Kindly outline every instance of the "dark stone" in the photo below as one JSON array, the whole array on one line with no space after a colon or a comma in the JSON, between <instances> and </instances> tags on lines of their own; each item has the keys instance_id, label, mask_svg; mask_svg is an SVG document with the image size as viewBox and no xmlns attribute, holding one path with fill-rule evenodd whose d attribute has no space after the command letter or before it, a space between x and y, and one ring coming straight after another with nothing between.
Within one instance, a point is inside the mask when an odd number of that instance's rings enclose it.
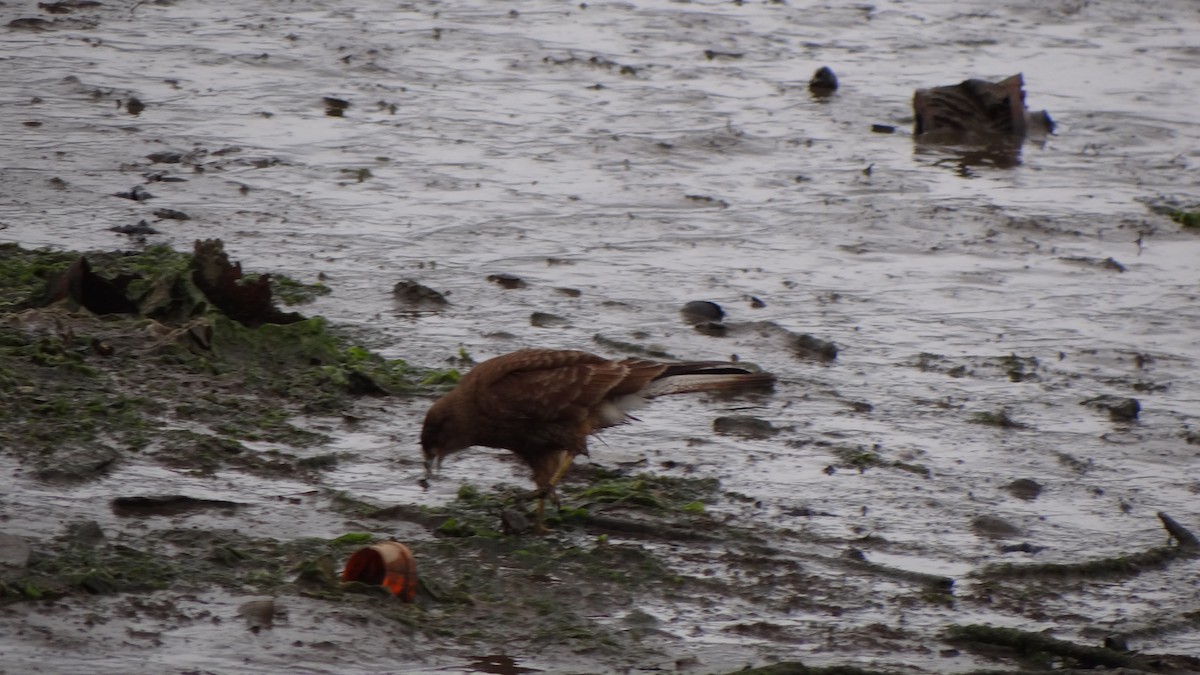
<instances>
[{"instance_id":1,"label":"dark stone","mask_svg":"<svg viewBox=\"0 0 1200 675\"><path fill-rule=\"evenodd\" d=\"M692 301L685 304L680 311L685 322L692 324L697 324L705 322L721 322L725 315L723 310L717 303L709 301Z\"/></svg>"},{"instance_id":2,"label":"dark stone","mask_svg":"<svg viewBox=\"0 0 1200 675\"><path fill-rule=\"evenodd\" d=\"M25 540L19 537L0 532L0 571L7 569L20 569L26 566L31 554L31 547Z\"/></svg>"},{"instance_id":3,"label":"dark stone","mask_svg":"<svg viewBox=\"0 0 1200 675\"><path fill-rule=\"evenodd\" d=\"M243 505L235 502L198 498L181 495L156 495L147 496L117 497L110 502L111 509L117 516L173 516L195 511L213 509L235 509Z\"/></svg>"},{"instance_id":4,"label":"dark stone","mask_svg":"<svg viewBox=\"0 0 1200 675\"><path fill-rule=\"evenodd\" d=\"M238 614L246 620L248 629L256 633L265 628L268 629L272 628L277 614L285 615L282 607L278 607L274 599L266 599L246 602L238 608Z\"/></svg>"},{"instance_id":5,"label":"dark stone","mask_svg":"<svg viewBox=\"0 0 1200 675\"><path fill-rule=\"evenodd\" d=\"M191 264L193 282L204 294L210 302L232 319L249 328L256 328L264 324L291 324L305 319L300 313L284 313L274 305L269 274L264 274L252 279L245 278L240 263L231 263L224 250L222 239L195 241L193 258Z\"/></svg>"},{"instance_id":6,"label":"dark stone","mask_svg":"<svg viewBox=\"0 0 1200 675\"><path fill-rule=\"evenodd\" d=\"M897 128L891 125L877 124L872 124L871 131L875 133L888 134L894 134Z\"/></svg>"},{"instance_id":7,"label":"dark stone","mask_svg":"<svg viewBox=\"0 0 1200 675\"><path fill-rule=\"evenodd\" d=\"M351 104L347 100L331 97L324 97L323 102L326 107L325 111L327 116L343 117L345 110L349 108Z\"/></svg>"},{"instance_id":8,"label":"dark stone","mask_svg":"<svg viewBox=\"0 0 1200 675\"><path fill-rule=\"evenodd\" d=\"M984 514L973 519L970 525L977 535L993 539L1002 539L1020 536L1024 534L1022 529L998 517Z\"/></svg>"},{"instance_id":9,"label":"dark stone","mask_svg":"<svg viewBox=\"0 0 1200 675\"><path fill-rule=\"evenodd\" d=\"M1141 407L1139 401L1134 398L1106 395L1102 395L1083 401L1081 405L1088 405L1108 412L1111 419L1116 422L1131 422L1138 419Z\"/></svg>"},{"instance_id":10,"label":"dark stone","mask_svg":"<svg viewBox=\"0 0 1200 675\"><path fill-rule=\"evenodd\" d=\"M550 313L540 312L533 312L530 317L531 326L544 328L568 326L570 322L564 317Z\"/></svg>"},{"instance_id":11,"label":"dark stone","mask_svg":"<svg viewBox=\"0 0 1200 675\"><path fill-rule=\"evenodd\" d=\"M71 545L86 549L94 548L104 543L106 538L100 525L96 521L88 520L71 523L67 528L66 538Z\"/></svg>"},{"instance_id":12,"label":"dark stone","mask_svg":"<svg viewBox=\"0 0 1200 675\"><path fill-rule=\"evenodd\" d=\"M790 346L797 355L804 358L812 358L820 360L831 361L836 359L839 350L834 343L817 338L809 334L798 334L793 336L790 342Z\"/></svg>"},{"instance_id":13,"label":"dark stone","mask_svg":"<svg viewBox=\"0 0 1200 675\"><path fill-rule=\"evenodd\" d=\"M190 220L190 216L183 212L177 210L165 208L161 208L153 211L153 215L159 218L177 220Z\"/></svg>"},{"instance_id":14,"label":"dark stone","mask_svg":"<svg viewBox=\"0 0 1200 675\"><path fill-rule=\"evenodd\" d=\"M704 53L707 60L724 59L739 59L743 57L744 53L726 52L722 52L710 49L706 49Z\"/></svg>"},{"instance_id":15,"label":"dark stone","mask_svg":"<svg viewBox=\"0 0 1200 675\"><path fill-rule=\"evenodd\" d=\"M750 416L724 416L716 418L713 423L714 431L721 434L741 436L745 438L760 439L768 438L777 434L780 430L772 425L769 421Z\"/></svg>"},{"instance_id":16,"label":"dark stone","mask_svg":"<svg viewBox=\"0 0 1200 675\"><path fill-rule=\"evenodd\" d=\"M142 236L158 234L160 232L144 220L140 220L137 224L133 225L128 224L120 226L116 226L108 229L114 232L131 236Z\"/></svg>"},{"instance_id":17,"label":"dark stone","mask_svg":"<svg viewBox=\"0 0 1200 675\"><path fill-rule=\"evenodd\" d=\"M1023 542L1019 544L1005 545L998 547L998 550L1003 553L1012 553L1017 552L1035 554L1045 549L1045 547L1033 545L1027 542Z\"/></svg>"},{"instance_id":18,"label":"dark stone","mask_svg":"<svg viewBox=\"0 0 1200 675\"><path fill-rule=\"evenodd\" d=\"M508 290L519 289L527 288L526 282L517 276L505 273L488 275L487 281L495 283Z\"/></svg>"},{"instance_id":19,"label":"dark stone","mask_svg":"<svg viewBox=\"0 0 1200 675\"><path fill-rule=\"evenodd\" d=\"M1042 485L1031 479L1017 479L1001 488L1008 492L1015 497L1028 501L1032 501L1038 497L1043 488Z\"/></svg>"},{"instance_id":20,"label":"dark stone","mask_svg":"<svg viewBox=\"0 0 1200 675\"><path fill-rule=\"evenodd\" d=\"M135 186L129 190L130 191L114 193L114 196L140 202L144 202L155 197L140 186Z\"/></svg>"},{"instance_id":21,"label":"dark stone","mask_svg":"<svg viewBox=\"0 0 1200 675\"><path fill-rule=\"evenodd\" d=\"M522 513L514 509L503 509L500 515L501 529L505 534L514 535L523 534L532 530L532 525L527 517Z\"/></svg>"},{"instance_id":22,"label":"dark stone","mask_svg":"<svg viewBox=\"0 0 1200 675\"><path fill-rule=\"evenodd\" d=\"M396 300L412 305L420 305L441 307L449 304L444 295L413 280L402 280L393 286L393 295Z\"/></svg>"},{"instance_id":23,"label":"dark stone","mask_svg":"<svg viewBox=\"0 0 1200 675\"><path fill-rule=\"evenodd\" d=\"M827 66L823 66L816 70L808 85L811 93L817 96L828 96L834 93L838 89L839 85L837 77L832 69Z\"/></svg>"},{"instance_id":24,"label":"dark stone","mask_svg":"<svg viewBox=\"0 0 1200 675\"><path fill-rule=\"evenodd\" d=\"M46 292L40 300L35 301L35 306L43 307L64 300L69 300L96 315L107 315L107 313L138 313L138 306L125 296L125 290L134 277L122 275L109 280L93 272L87 258L79 258L63 273L50 279L46 286Z\"/></svg>"},{"instance_id":25,"label":"dark stone","mask_svg":"<svg viewBox=\"0 0 1200 675\"><path fill-rule=\"evenodd\" d=\"M162 152L151 153L145 157L153 163L163 163L174 164L182 162L184 155L183 153L174 151L160 151Z\"/></svg>"}]
</instances>

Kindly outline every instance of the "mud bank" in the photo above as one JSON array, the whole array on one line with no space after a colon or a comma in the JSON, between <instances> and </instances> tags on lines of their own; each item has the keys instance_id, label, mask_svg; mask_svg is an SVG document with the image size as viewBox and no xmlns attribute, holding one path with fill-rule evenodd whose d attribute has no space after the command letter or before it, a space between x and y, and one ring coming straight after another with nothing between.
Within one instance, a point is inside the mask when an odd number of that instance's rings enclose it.
<instances>
[{"instance_id":1,"label":"mud bank","mask_svg":"<svg viewBox=\"0 0 1200 675\"><path fill-rule=\"evenodd\" d=\"M203 325L92 314L64 307L7 309L1 329L5 402L0 531L5 532L2 662L23 672L274 672L299 666L314 672L610 672L655 669L722 673L752 666L842 666L898 672L955 672L1059 666L1158 667L1130 654L1200 654L1191 584L1198 563L1156 514L1198 531L1200 366L1196 356L1198 96L1197 7L1183 0L1147 6L1075 3L813 5L804 3L367 3L34 3L5 7L0 240L51 249L37 265L69 267L78 252L131 251L181 262L197 241L218 238L246 270L330 290L294 310L312 318L275 328L277 346L256 353L239 322ZM773 397L657 402L638 424L611 431L571 478L559 534L539 540L503 532L528 477L500 452L468 452L423 488L416 438L429 398L472 361L526 346L585 348L603 353L746 359L781 377ZM1050 110L1058 130L1001 162L967 148L918 147L908 133L915 89L1024 73L1029 108ZM329 584L329 571L368 536L411 543L429 585L414 607ZM689 324L678 311L693 300L719 303L724 316ZM837 72L838 91L814 98L807 81L822 64ZM136 255L89 256L95 272L113 280ZM260 359L282 348L297 367ZM242 355L204 354L215 341Z\"/></svg>"}]
</instances>

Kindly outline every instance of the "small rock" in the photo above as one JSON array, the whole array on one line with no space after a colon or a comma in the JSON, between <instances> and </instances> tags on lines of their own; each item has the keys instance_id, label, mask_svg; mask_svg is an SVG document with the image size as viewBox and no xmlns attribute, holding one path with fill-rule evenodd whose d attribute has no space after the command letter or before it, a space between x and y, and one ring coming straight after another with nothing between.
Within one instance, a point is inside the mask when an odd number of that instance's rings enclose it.
<instances>
[{"instance_id":1,"label":"small rock","mask_svg":"<svg viewBox=\"0 0 1200 675\"><path fill-rule=\"evenodd\" d=\"M728 52L723 52L710 49L706 49L704 53L707 60L724 59L739 59L743 57L744 53Z\"/></svg>"},{"instance_id":2,"label":"small rock","mask_svg":"<svg viewBox=\"0 0 1200 675\"><path fill-rule=\"evenodd\" d=\"M62 447L52 454L43 458L38 467L35 474L38 479L49 482L70 482L94 479L108 471L120 458L121 453L106 445L95 445L88 447Z\"/></svg>"},{"instance_id":3,"label":"small rock","mask_svg":"<svg viewBox=\"0 0 1200 675\"><path fill-rule=\"evenodd\" d=\"M266 599L247 602L238 607L238 614L246 620L248 629L256 633L265 628L269 629L273 627L276 616L287 616L282 607L277 605L275 599Z\"/></svg>"},{"instance_id":4,"label":"small rock","mask_svg":"<svg viewBox=\"0 0 1200 675\"><path fill-rule=\"evenodd\" d=\"M131 236L142 236L159 234L159 231L154 228L144 220L140 220L137 224L133 225L128 224L109 228L110 231Z\"/></svg>"},{"instance_id":5,"label":"small rock","mask_svg":"<svg viewBox=\"0 0 1200 675\"><path fill-rule=\"evenodd\" d=\"M243 505L234 502L191 497L184 495L156 495L148 496L117 497L110 502L110 507L117 516L172 516L199 510L214 509L235 509Z\"/></svg>"},{"instance_id":6,"label":"small rock","mask_svg":"<svg viewBox=\"0 0 1200 675\"><path fill-rule=\"evenodd\" d=\"M1122 634L1114 634L1105 637L1103 643L1104 648L1107 649L1120 652L1126 652L1130 651L1128 645L1128 637Z\"/></svg>"},{"instance_id":7,"label":"small rock","mask_svg":"<svg viewBox=\"0 0 1200 675\"><path fill-rule=\"evenodd\" d=\"M136 186L125 192L114 193L114 196L141 202L154 198L154 196L140 186Z\"/></svg>"},{"instance_id":8,"label":"small rock","mask_svg":"<svg viewBox=\"0 0 1200 675\"><path fill-rule=\"evenodd\" d=\"M137 116L146 109L146 105L136 97L130 97L125 103L125 108L128 113L132 115Z\"/></svg>"},{"instance_id":9,"label":"small rock","mask_svg":"<svg viewBox=\"0 0 1200 675\"><path fill-rule=\"evenodd\" d=\"M656 626L660 624L660 620L656 617L636 607L626 615L622 620L623 623L629 626L640 628L646 628Z\"/></svg>"},{"instance_id":10,"label":"small rock","mask_svg":"<svg viewBox=\"0 0 1200 675\"><path fill-rule=\"evenodd\" d=\"M708 301L692 301L685 304L680 311L684 321L693 325L705 322L721 322L725 315L723 310L717 303Z\"/></svg>"},{"instance_id":11,"label":"small rock","mask_svg":"<svg viewBox=\"0 0 1200 675\"><path fill-rule=\"evenodd\" d=\"M570 297L580 297L582 293L579 289L571 288L560 287L553 289L557 292L563 295Z\"/></svg>"},{"instance_id":12,"label":"small rock","mask_svg":"<svg viewBox=\"0 0 1200 675\"><path fill-rule=\"evenodd\" d=\"M811 358L828 361L836 360L838 349L834 343L817 338L809 334L798 334L793 336L790 342L790 346L797 355L803 358Z\"/></svg>"},{"instance_id":13,"label":"small rock","mask_svg":"<svg viewBox=\"0 0 1200 675\"><path fill-rule=\"evenodd\" d=\"M989 515L983 515L972 520L971 527L978 535L993 539L1002 539L1020 536L1024 534L1023 530L1016 526L998 517Z\"/></svg>"},{"instance_id":14,"label":"small rock","mask_svg":"<svg viewBox=\"0 0 1200 675\"><path fill-rule=\"evenodd\" d=\"M344 111L350 107L350 102L346 100L333 97L323 97L323 102L326 107L326 114L329 116L335 116L340 117L344 116Z\"/></svg>"},{"instance_id":15,"label":"small rock","mask_svg":"<svg viewBox=\"0 0 1200 675\"><path fill-rule=\"evenodd\" d=\"M1138 399L1125 397L1102 395L1082 402L1083 405L1089 405L1099 409L1108 411L1111 419L1117 422L1130 422L1138 419L1141 407Z\"/></svg>"},{"instance_id":16,"label":"small rock","mask_svg":"<svg viewBox=\"0 0 1200 675\"><path fill-rule=\"evenodd\" d=\"M1127 398L1109 407L1110 418L1115 421L1132 421L1137 419L1139 415L1141 407L1139 401L1133 398Z\"/></svg>"},{"instance_id":17,"label":"small rock","mask_svg":"<svg viewBox=\"0 0 1200 675\"><path fill-rule=\"evenodd\" d=\"M19 537L0 532L0 572L6 568L13 569L21 569L26 566L31 554L31 547L25 540Z\"/></svg>"},{"instance_id":18,"label":"small rock","mask_svg":"<svg viewBox=\"0 0 1200 675\"><path fill-rule=\"evenodd\" d=\"M11 21L7 24L8 27L17 30L21 30L42 31L51 29L54 25L53 21L49 21L39 18L19 18Z\"/></svg>"},{"instance_id":19,"label":"small rock","mask_svg":"<svg viewBox=\"0 0 1200 675\"><path fill-rule=\"evenodd\" d=\"M81 548L89 549L94 548L105 542L105 536L99 524L96 521L88 520L75 522L68 525L66 537L70 543Z\"/></svg>"},{"instance_id":20,"label":"small rock","mask_svg":"<svg viewBox=\"0 0 1200 675\"><path fill-rule=\"evenodd\" d=\"M190 216L183 212L177 210L165 208L155 209L152 213L157 217L163 219L182 220L190 220Z\"/></svg>"},{"instance_id":21,"label":"small rock","mask_svg":"<svg viewBox=\"0 0 1200 675\"><path fill-rule=\"evenodd\" d=\"M827 66L821 66L814 74L808 84L809 89L811 93L817 96L828 96L833 94L838 89L839 85L837 77L832 69Z\"/></svg>"},{"instance_id":22,"label":"small rock","mask_svg":"<svg viewBox=\"0 0 1200 675\"><path fill-rule=\"evenodd\" d=\"M1028 501L1032 501L1038 497L1043 488L1042 485L1031 479L1016 479L1002 488L1015 497Z\"/></svg>"},{"instance_id":23,"label":"small rock","mask_svg":"<svg viewBox=\"0 0 1200 675\"><path fill-rule=\"evenodd\" d=\"M444 295L413 280L402 280L393 286L393 295L396 300L412 305L444 306L449 304Z\"/></svg>"},{"instance_id":24,"label":"small rock","mask_svg":"<svg viewBox=\"0 0 1200 675\"><path fill-rule=\"evenodd\" d=\"M153 163L161 163L174 164L181 163L184 157L184 153L175 151L161 151L149 154L145 157Z\"/></svg>"},{"instance_id":25,"label":"small rock","mask_svg":"<svg viewBox=\"0 0 1200 675\"><path fill-rule=\"evenodd\" d=\"M512 535L524 534L532 530L532 525L528 518L522 513L513 509L503 509L500 515L501 525L502 530L505 534Z\"/></svg>"},{"instance_id":26,"label":"small rock","mask_svg":"<svg viewBox=\"0 0 1200 675\"><path fill-rule=\"evenodd\" d=\"M891 125L879 124L872 124L871 131L875 133L888 134L894 134L897 128Z\"/></svg>"},{"instance_id":27,"label":"small rock","mask_svg":"<svg viewBox=\"0 0 1200 675\"><path fill-rule=\"evenodd\" d=\"M495 283L508 290L527 288L526 282L517 276L505 273L500 273L487 276L487 281Z\"/></svg>"},{"instance_id":28,"label":"small rock","mask_svg":"<svg viewBox=\"0 0 1200 675\"><path fill-rule=\"evenodd\" d=\"M533 312L530 317L531 326L544 328L568 326L570 322L564 317L550 313L540 312Z\"/></svg>"},{"instance_id":29,"label":"small rock","mask_svg":"<svg viewBox=\"0 0 1200 675\"><path fill-rule=\"evenodd\" d=\"M1023 542L1019 544L1005 545L999 547L999 551L1003 553L1012 553L1017 552L1035 554L1045 550L1045 547L1033 545L1028 542Z\"/></svg>"},{"instance_id":30,"label":"small rock","mask_svg":"<svg viewBox=\"0 0 1200 675\"><path fill-rule=\"evenodd\" d=\"M759 439L768 438L777 434L780 430L772 425L769 421L754 417L753 416L724 416L716 418L713 423L714 431L721 434L741 436L746 438Z\"/></svg>"}]
</instances>

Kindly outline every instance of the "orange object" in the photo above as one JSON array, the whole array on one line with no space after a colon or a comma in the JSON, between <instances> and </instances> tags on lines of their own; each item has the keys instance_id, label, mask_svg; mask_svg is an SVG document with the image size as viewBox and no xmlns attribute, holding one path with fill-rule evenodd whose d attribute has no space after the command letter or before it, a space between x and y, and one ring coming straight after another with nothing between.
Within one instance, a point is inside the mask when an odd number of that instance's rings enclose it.
<instances>
[{"instance_id":1,"label":"orange object","mask_svg":"<svg viewBox=\"0 0 1200 675\"><path fill-rule=\"evenodd\" d=\"M381 585L387 588L396 596L409 603L414 600L418 583L415 560L409 547L393 540L372 545L357 551L349 558L342 574L342 581L356 581L373 585Z\"/></svg>"}]
</instances>

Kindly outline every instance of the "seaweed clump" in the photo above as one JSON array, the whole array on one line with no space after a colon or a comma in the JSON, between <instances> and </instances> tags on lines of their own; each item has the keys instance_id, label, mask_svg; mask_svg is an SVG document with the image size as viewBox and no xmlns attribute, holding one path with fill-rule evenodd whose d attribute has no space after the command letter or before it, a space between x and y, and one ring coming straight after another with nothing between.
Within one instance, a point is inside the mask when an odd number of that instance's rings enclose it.
<instances>
[{"instance_id":1,"label":"seaweed clump","mask_svg":"<svg viewBox=\"0 0 1200 675\"><path fill-rule=\"evenodd\" d=\"M281 310L275 305L273 274L247 275L228 259L220 240L198 241L190 255L159 245L134 253L74 253L0 245L0 407L17 413L0 418L0 445L34 469L34 476L46 480L86 480L100 475L132 453L145 452L179 468L207 472L225 464L304 477L320 469L279 450L273 456L249 452L239 441L252 440L303 446L323 441L324 435L296 424L297 414L331 414L345 411L358 397L406 394L430 386L424 382L453 382L455 373L412 368L402 360L387 359L340 336L324 319Z\"/></svg>"}]
</instances>

